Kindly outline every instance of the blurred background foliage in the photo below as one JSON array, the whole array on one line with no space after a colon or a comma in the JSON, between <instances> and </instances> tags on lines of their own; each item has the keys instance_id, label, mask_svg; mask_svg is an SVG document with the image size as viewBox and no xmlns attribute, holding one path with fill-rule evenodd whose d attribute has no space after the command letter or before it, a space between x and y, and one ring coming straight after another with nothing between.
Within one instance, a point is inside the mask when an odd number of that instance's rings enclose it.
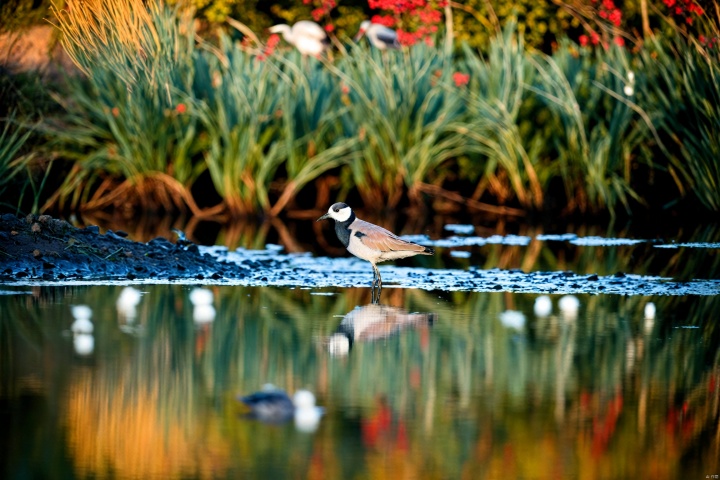
<instances>
[{"instance_id":1,"label":"blurred background foliage","mask_svg":"<svg viewBox=\"0 0 720 480\"><path fill-rule=\"evenodd\" d=\"M46 2L15 2L16 12L33 12L7 28L18 28L43 18L57 25L61 43L83 76L51 80L2 74L0 86L4 92L0 119L10 148L0 151L0 164L8 197L19 191L33 192L19 208L50 211L124 209L188 211L201 216L271 215L325 205L331 196L378 208L403 206L477 210L515 215L537 211L613 215L662 209L678 205L720 212L718 154L720 54L716 2L684 1L682 9L628 2L617 8L613 1L526 3L494 2L448 3L455 49L438 48L446 31L430 35L431 42L385 54L349 41L361 20L380 12L359 1L318 8L318 0L272 3L245 1L177 1L171 7L132 0L103 4L90 9L82 2L66 2L49 12ZM326 59L303 59L283 42L270 42L265 29L273 23L318 18L339 41Z\"/></svg>"}]
</instances>

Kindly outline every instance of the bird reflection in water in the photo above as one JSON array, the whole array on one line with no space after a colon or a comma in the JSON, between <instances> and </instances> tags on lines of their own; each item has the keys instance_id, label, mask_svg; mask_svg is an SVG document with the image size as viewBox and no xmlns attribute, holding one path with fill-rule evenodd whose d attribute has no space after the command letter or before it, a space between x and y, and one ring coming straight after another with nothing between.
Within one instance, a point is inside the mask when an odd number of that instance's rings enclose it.
<instances>
[{"instance_id":1,"label":"bird reflection in water","mask_svg":"<svg viewBox=\"0 0 720 480\"><path fill-rule=\"evenodd\" d=\"M365 306L359 306L344 316L336 330L326 341L326 345L330 354L334 356L344 356L348 355L355 342L369 342L389 337L407 328L418 328L432 325L438 316L434 313L409 313L401 308L376 304L370 304Z\"/></svg>"},{"instance_id":2,"label":"bird reflection in water","mask_svg":"<svg viewBox=\"0 0 720 480\"><path fill-rule=\"evenodd\" d=\"M248 416L267 424L281 424L293 419L296 429L302 432L311 433L317 430L320 420L324 413L324 408L316 406L316 400L314 394L306 389L299 390L291 397L284 391L271 384L266 384L261 391L237 398L252 410Z\"/></svg>"}]
</instances>

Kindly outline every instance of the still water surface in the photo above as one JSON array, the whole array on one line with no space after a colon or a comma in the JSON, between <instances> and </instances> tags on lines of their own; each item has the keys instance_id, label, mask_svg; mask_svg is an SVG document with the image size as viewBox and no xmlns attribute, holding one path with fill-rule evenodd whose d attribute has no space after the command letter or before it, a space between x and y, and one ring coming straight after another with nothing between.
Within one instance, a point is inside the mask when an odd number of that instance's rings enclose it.
<instances>
[{"instance_id":1,"label":"still water surface","mask_svg":"<svg viewBox=\"0 0 720 480\"><path fill-rule=\"evenodd\" d=\"M0 454L3 478L532 478L700 478L720 474L720 327L720 303L716 296L660 296L580 295L577 312L559 310L560 295L551 295L552 313L542 316L533 313L537 294L502 292L451 292L387 289L383 293L384 310L366 306L368 289L319 289L229 286L204 286L213 293L212 309L201 310L190 301L193 285L135 285L142 293L136 308L117 309L123 286L41 287L5 286L0 297ZM249 418L237 396L257 391L268 381L288 391L308 388L327 411L314 432L299 431L292 422L268 425ZM72 333L73 305L87 305L92 312L93 333ZM352 333L351 349L331 349L333 333ZM654 318L645 308L651 301L657 309Z\"/></svg>"}]
</instances>

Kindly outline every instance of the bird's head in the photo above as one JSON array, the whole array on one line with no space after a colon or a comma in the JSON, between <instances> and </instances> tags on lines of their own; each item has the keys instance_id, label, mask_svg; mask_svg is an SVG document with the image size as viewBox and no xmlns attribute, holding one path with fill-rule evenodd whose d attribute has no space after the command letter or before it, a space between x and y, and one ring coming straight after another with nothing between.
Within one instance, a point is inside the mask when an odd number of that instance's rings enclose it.
<instances>
[{"instance_id":1,"label":"bird's head","mask_svg":"<svg viewBox=\"0 0 720 480\"><path fill-rule=\"evenodd\" d=\"M280 33L284 36L290 34L291 30L290 26L286 24L278 24L269 28L268 31L269 33L276 34Z\"/></svg>"},{"instance_id":2,"label":"bird's head","mask_svg":"<svg viewBox=\"0 0 720 480\"><path fill-rule=\"evenodd\" d=\"M317 221L328 219L332 219L338 222L344 222L348 220L352 215L352 210L347 204L339 202L341 203L336 203L331 206L326 214L317 219Z\"/></svg>"},{"instance_id":3,"label":"bird's head","mask_svg":"<svg viewBox=\"0 0 720 480\"><path fill-rule=\"evenodd\" d=\"M358 33L355 35L354 40L355 41L359 40L365 33L371 24L371 22L367 20L366 20L361 23Z\"/></svg>"}]
</instances>

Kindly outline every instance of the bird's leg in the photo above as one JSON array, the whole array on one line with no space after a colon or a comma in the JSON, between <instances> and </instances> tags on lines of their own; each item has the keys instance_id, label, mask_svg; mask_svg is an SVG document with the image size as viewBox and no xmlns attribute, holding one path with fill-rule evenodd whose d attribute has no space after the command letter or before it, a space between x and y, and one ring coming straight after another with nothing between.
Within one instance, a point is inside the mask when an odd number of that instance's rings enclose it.
<instances>
[{"instance_id":1,"label":"bird's leg","mask_svg":"<svg viewBox=\"0 0 720 480\"><path fill-rule=\"evenodd\" d=\"M372 291L372 304L379 304L380 300L380 296L382 288L382 281L379 270L376 265L372 264L374 277L373 276ZM377 294L375 294L375 289L377 285Z\"/></svg>"}]
</instances>

